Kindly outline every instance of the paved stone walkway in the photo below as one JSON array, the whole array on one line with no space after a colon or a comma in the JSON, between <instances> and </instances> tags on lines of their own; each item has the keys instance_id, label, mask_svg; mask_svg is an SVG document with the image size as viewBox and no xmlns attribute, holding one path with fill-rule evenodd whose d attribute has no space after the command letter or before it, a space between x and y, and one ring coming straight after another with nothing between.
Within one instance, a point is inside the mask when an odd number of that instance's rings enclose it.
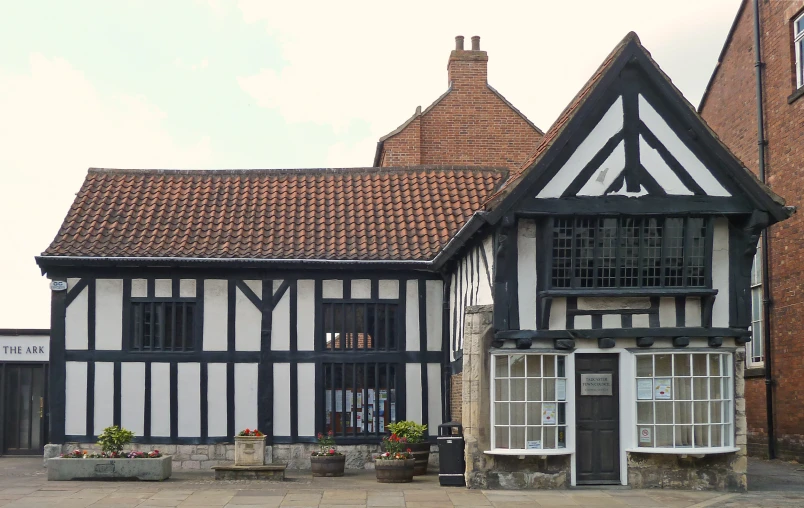
<instances>
[{"instance_id":1,"label":"paved stone walkway","mask_svg":"<svg viewBox=\"0 0 804 508\"><path fill-rule=\"evenodd\" d=\"M169 481L158 483L132 482L48 482L40 458L5 458L0 458L0 507L149 507L153 506L180 507L184 506L244 508L257 507L387 507L432 508L464 507L597 508L804 508L804 492L789 490L729 494L709 492L615 489L576 489L561 491L479 491L439 486L436 474L417 478L413 484L385 485L376 483L373 472L350 474L341 479L313 478L303 472L290 472L287 481L282 483L247 481L216 482L208 472L176 471Z\"/></svg>"}]
</instances>

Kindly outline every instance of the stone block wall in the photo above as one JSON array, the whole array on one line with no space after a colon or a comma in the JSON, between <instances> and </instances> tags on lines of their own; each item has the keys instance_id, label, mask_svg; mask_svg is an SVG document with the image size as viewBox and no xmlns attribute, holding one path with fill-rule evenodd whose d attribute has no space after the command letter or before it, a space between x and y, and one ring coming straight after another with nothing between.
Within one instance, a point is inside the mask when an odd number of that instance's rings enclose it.
<instances>
[{"instance_id":1,"label":"stone block wall","mask_svg":"<svg viewBox=\"0 0 804 508\"><path fill-rule=\"evenodd\" d=\"M451 376L450 383L450 417L451 421L462 422L462 386L463 372Z\"/></svg>"}]
</instances>

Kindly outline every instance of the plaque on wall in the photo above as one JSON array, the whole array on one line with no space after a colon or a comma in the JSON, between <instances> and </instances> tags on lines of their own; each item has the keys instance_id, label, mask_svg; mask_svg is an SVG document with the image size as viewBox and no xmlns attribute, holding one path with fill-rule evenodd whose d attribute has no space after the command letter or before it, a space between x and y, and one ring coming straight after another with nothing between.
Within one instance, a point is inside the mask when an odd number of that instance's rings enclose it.
<instances>
[{"instance_id":1,"label":"plaque on wall","mask_svg":"<svg viewBox=\"0 0 804 508\"><path fill-rule=\"evenodd\" d=\"M581 374L581 396L612 396L612 374L607 373L605 374Z\"/></svg>"}]
</instances>

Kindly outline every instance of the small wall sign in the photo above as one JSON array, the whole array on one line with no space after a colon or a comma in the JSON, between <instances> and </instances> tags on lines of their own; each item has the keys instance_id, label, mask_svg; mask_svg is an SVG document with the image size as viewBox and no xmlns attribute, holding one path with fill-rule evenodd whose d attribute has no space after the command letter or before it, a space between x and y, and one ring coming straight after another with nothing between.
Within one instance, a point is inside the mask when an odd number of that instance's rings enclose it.
<instances>
[{"instance_id":1,"label":"small wall sign","mask_svg":"<svg viewBox=\"0 0 804 508\"><path fill-rule=\"evenodd\" d=\"M612 396L612 374L607 373L605 374L581 374L581 396Z\"/></svg>"},{"instance_id":2,"label":"small wall sign","mask_svg":"<svg viewBox=\"0 0 804 508\"><path fill-rule=\"evenodd\" d=\"M14 337L0 337L0 362L47 362L49 359L49 337L44 336L28 337L12 336Z\"/></svg>"},{"instance_id":3,"label":"small wall sign","mask_svg":"<svg viewBox=\"0 0 804 508\"><path fill-rule=\"evenodd\" d=\"M648 444L652 442L651 435L651 430L650 428L642 427L640 430L639 442L642 443L648 443Z\"/></svg>"},{"instance_id":4,"label":"small wall sign","mask_svg":"<svg viewBox=\"0 0 804 508\"><path fill-rule=\"evenodd\" d=\"M50 283L50 289L53 291L62 291L67 290L68 286L66 281L54 280L53 279Z\"/></svg>"}]
</instances>

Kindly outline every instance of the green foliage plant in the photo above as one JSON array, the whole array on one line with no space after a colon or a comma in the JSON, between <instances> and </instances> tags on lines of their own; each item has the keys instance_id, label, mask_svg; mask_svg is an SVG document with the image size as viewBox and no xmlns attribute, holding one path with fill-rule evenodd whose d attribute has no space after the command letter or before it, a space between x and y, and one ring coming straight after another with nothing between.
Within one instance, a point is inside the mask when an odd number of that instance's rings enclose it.
<instances>
[{"instance_id":1,"label":"green foliage plant","mask_svg":"<svg viewBox=\"0 0 804 508\"><path fill-rule=\"evenodd\" d=\"M424 434L427 429L427 425L419 424L415 422L405 420L399 422L387 424L386 428L393 434L395 434L400 438L405 438L408 444L416 444L424 441Z\"/></svg>"},{"instance_id":2,"label":"green foliage plant","mask_svg":"<svg viewBox=\"0 0 804 508\"><path fill-rule=\"evenodd\" d=\"M120 455L124 447L130 443L134 437L134 433L126 429L115 426L111 426L104 429L102 433L98 437L97 443L103 452L111 456L115 456Z\"/></svg>"}]
</instances>

